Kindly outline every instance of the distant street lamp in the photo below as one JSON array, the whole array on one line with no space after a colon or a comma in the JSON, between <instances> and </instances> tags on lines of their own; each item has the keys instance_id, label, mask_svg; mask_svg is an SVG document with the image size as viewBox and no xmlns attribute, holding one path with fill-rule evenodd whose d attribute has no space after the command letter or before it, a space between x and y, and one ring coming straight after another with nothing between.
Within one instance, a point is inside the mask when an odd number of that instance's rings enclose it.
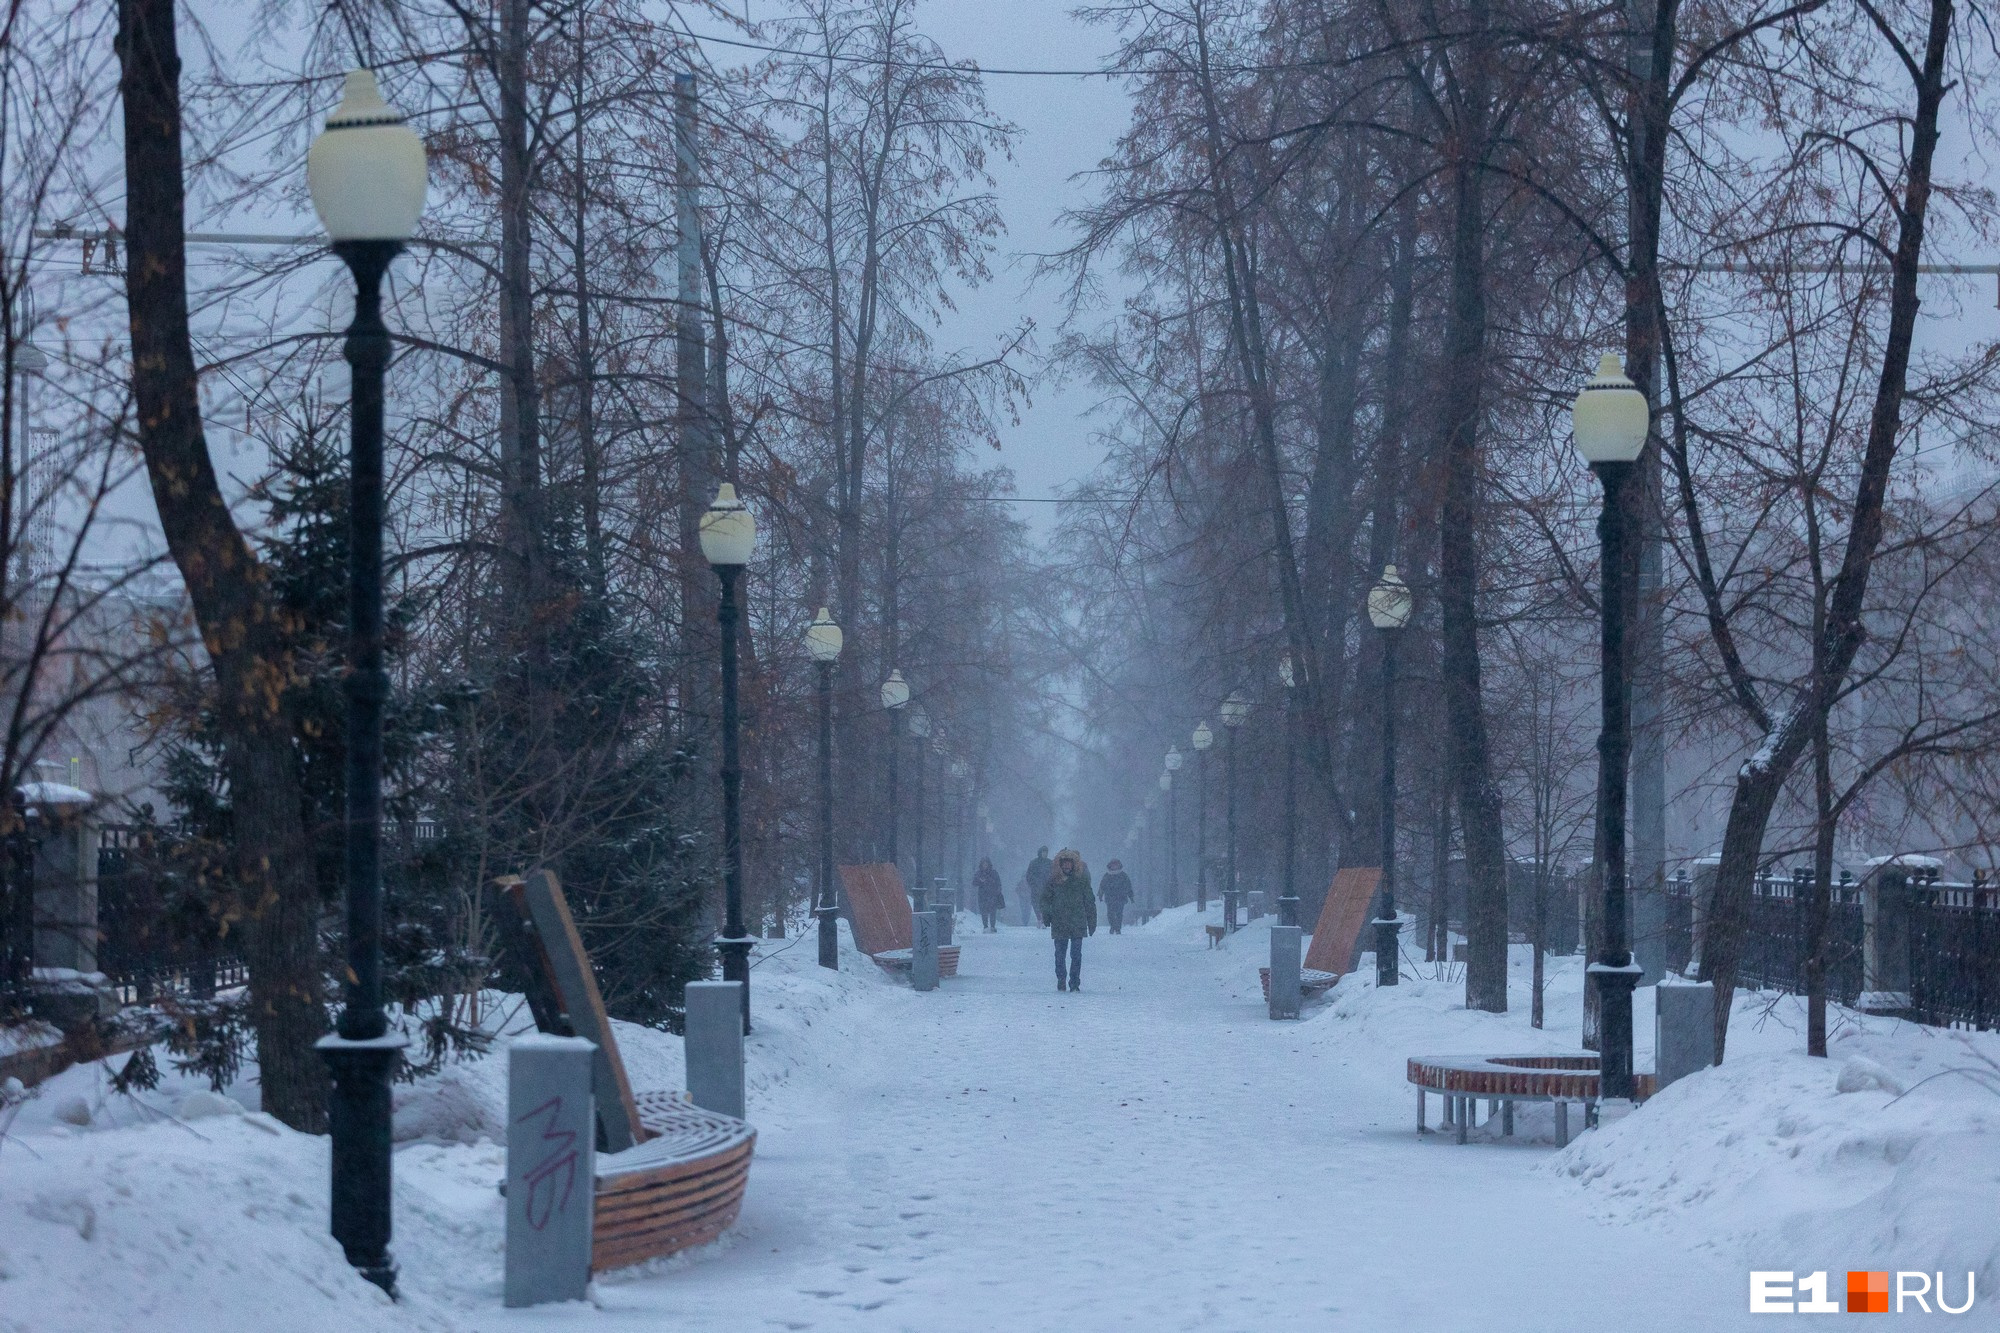
<instances>
[{"instance_id":1,"label":"distant street lamp","mask_svg":"<svg viewBox=\"0 0 2000 1333\"><path fill-rule=\"evenodd\" d=\"M1572 425L1577 448L1604 485L1604 499L1598 526L1601 549L1601 717L1598 803L1603 891L1603 929L1598 954L1587 969L1599 1001L1600 1093L1604 1098L1633 1096L1633 992L1641 975L1631 956L1627 913L1625 816L1630 745L1630 704L1625 642L1628 534L1623 495L1651 428L1648 400L1625 375L1619 357L1607 353L1572 406Z\"/></svg>"},{"instance_id":2,"label":"distant street lamp","mask_svg":"<svg viewBox=\"0 0 2000 1333\"><path fill-rule=\"evenodd\" d=\"M1389 563L1367 597L1369 619L1382 635L1382 744L1380 800L1381 877L1379 910L1374 924L1378 986L1398 985L1400 966L1399 924L1395 894L1396 868L1396 657L1402 629L1407 625L1413 606L1410 590L1400 578L1395 565Z\"/></svg>"},{"instance_id":3,"label":"distant street lamp","mask_svg":"<svg viewBox=\"0 0 2000 1333\"><path fill-rule=\"evenodd\" d=\"M1296 759L1296 692L1297 677L1291 652L1287 649L1279 658L1278 673L1285 690L1286 707L1285 720L1284 827L1281 893L1279 900L1279 925L1298 926L1298 901L1296 881L1297 802L1295 773Z\"/></svg>"},{"instance_id":4,"label":"distant street lamp","mask_svg":"<svg viewBox=\"0 0 2000 1333\"><path fill-rule=\"evenodd\" d=\"M749 957L751 946L743 918L743 855L741 837L741 777L738 691L737 584L756 547L756 528L753 516L737 495L733 484L721 483L716 499L700 519L699 538L702 553L718 576L721 591L717 611L720 640L723 725L721 779L723 793L725 934L717 943L724 981L740 981L744 1032L750 1032Z\"/></svg>"},{"instance_id":5,"label":"distant street lamp","mask_svg":"<svg viewBox=\"0 0 2000 1333\"><path fill-rule=\"evenodd\" d=\"M1226 759L1226 801L1227 811L1226 882L1224 890L1225 929L1232 931L1238 928L1238 905L1240 893L1236 860L1237 824L1236 757L1236 735L1247 718L1249 703L1240 691L1232 691L1219 708L1227 734Z\"/></svg>"},{"instance_id":6,"label":"distant street lamp","mask_svg":"<svg viewBox=\"0 0 2000 1333\"><path fill-rule=\"evenodd\" d=\"M880 688L880 700L889 717L890 735L886 766L887 810L886 861L893 865L899 864L898 836L900 821L899 792L899 757L901 734L900 716L910 697L909 686L898 669L892 669Z\"/></svg>"},{"instance_id":7,"label":"distant street lamp","mask_svg":"<svg viewBox=\"0 0 2000 1333\"><path fill-rule=\"evenodd\" d=\"M1198 886L1198 912L1205 915L1207 903L1206 816L1206 753L1213 744L1213 733L1205 719L1197 724L1191 737L1191 745L1196 753L1198 801L1197 864Z\"/></svg>"},{"instance_id":8,"label":"distant street lamp","mask_svg":"<svg viewBox=\"0 0 2000 1333\"><path fill-rule=\"evenodd\" d=\"M1158 777L1158 785L1167 802L1167 812L1162 828L1162 844L1161 859L1153 866L1153 872L1149 877L1148 897L1156 901L1160 898L1159 883L1167 874L1167 866L1171 864L1174 818L1173 773L1164 769Z\"/></svg>"},{"instance_id":9,"label":"distant street lamp","mask_svg":"<svg viewBox=\"0 0 2000 1333\"><path fill-rule=\"evenodd\" d=\"M1174 789L1170 787L1167 823L1167 863L1166 868L1168 884L1167 905L1177 907L1179 903L1178 886L1177 799ZM1178 773L1184 762L1184 756L1177 745L1171 745L1165 757L1165 770L1170 775Z\"/></svg>"},{"instance_id":10,"label":"distant street lamp","mask_svg":"<svg viewBox=\"0 0 2000 1333\"><path fill-rule=\"evenodd\" d=\"M925 818L926 800L925 777L925 758L931 733L931 720L921 704L912 704L905 710L908 730L917 742L915 749L914 799L915 819L914 837L915 849L913 884L928 889L925 877L925 849L926 837Z\"/></svg>"},{"instance_id":11,"label":"distant street lamp","mask_svg":"<svg viewBox=\"0 0 2000 1333\"><path fill-rule=\"evenodd\" d=\"M344 690L346 705L345 810L346 978L343 1007L334 1032L316 1044L330 1070L331 1230L353 1267L393 1297L397 1272L388 1246L391 1235L391 1079L407 1040L391 1030L383 1007L380 848L383 712L390 683L385 669L382 576L384 391L391 344L381 313L381 280L421 217L428 187L424 146L398 109L383 102L373 72L358 68L347 73L341 102L309 149L306 174L314 206L336 252L350 269L356 285L355 307L343 350L351 368L348 637Z\"/></svg>"},{"instance_id":12,"label":"distant street lamp","mask_svg":"<svg viewBox=\"0 0 2000 1333\"><path fill-rule=\"evenodd\" d=\"M807 650L817 669L819 798L819 879L815 911L818 921L818 946L820 966L838 970L838 903L835 885L832 827L833 793L832 768L832 712L834 671L845 640L841 628L832 620L828 608L822 607L805 633Z\"/></svg>"}]
</instances>

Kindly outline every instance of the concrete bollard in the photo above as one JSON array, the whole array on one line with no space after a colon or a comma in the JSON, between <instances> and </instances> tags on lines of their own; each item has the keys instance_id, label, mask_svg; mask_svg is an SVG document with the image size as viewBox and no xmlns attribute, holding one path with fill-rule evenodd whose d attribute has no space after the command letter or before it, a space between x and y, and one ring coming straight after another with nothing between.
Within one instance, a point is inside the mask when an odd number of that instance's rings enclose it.
<instances>
[{"instance_id":1,"label":"concrete bollard","mask_svg":"<svg viewBox=\"0 0 2000 1333\"><path fill-rule=\"evenodd\" d=\"M746 1116L744 1044L741 1017L741 982L708 981L690 983L686 986L684 1042L688 1089L692 1103L701 1108L741 1119Z\"/></svg>"},{"instance_id":2,"label":"concrete bollard","mask_svg":"<svg viewBox=\"0 0 2000 1333\"><path fill-rule=\"evenodd\" d=\"M595 1189L595 1108L591 1078L595 1044L581 1038L535 1034L516 1039L509 1048L504 1305L512 1309L546 1302L584 1299L590 1275Z\"/></svg>"},{"instance_id":3,"label":"concrete bollard","mask_svg":"<svg viewBox=\"0 0 2000 1333\"><path fill-rule=\"evenodd\" d=\"M1300 1015L1302 1006L1301 973L1302 930L1295 926L1277 926L1270 929L1270 981L1269 1016L1273 1019L1297 1019Z\"/></svg>"},{"instance_id":4,"label":"concrete bollard","mask_svg":"<svg viewBox=\"0 0 2000 1333\"><path fill-rule=\"evenodd\" d=\"M1656 987L1656 1027L1655 1042L1656 1090L1715 1063L1715 991L1712 983L1683 982L1669 976Z\"/></svg>"},{"instance_id":5,"label":"concrete bollard","mask_svg":"<svg viewBox=\"0 0 2000 1333\"><path fill-rule=\"evenodd\" d=\"M1886 863L1862 881L1861 894L1863 922L1862 987L1855 1007L1869 1013L1900 1014L1912 1007L1910 956L1910 917L1914 892L1907 869Z\"/></svg>"},{"instance_id":6,"label":"concrete bollard","mask_svg":"<svg viewBox=\"0 0 2000 1333\"><path fill-rule=\"evenodd\" d=\"M911 978L912 989L929 992L937 987L939 979L938 939L939 927L936 913L927 910L913 913L913 940Z\"/></svg>"},{"instance_id":7,"label":"concrete bollard","mask_svg":"<svg viewBox=\"0 0 2000 1333\"><path fill-rule=\"evenodd\" d=\"M954 943L956 908L956 892L947 887L947 881L941 877L934 880L933 905L939 926L938 945L944 946Z\"/></svg>"}]
</instances>

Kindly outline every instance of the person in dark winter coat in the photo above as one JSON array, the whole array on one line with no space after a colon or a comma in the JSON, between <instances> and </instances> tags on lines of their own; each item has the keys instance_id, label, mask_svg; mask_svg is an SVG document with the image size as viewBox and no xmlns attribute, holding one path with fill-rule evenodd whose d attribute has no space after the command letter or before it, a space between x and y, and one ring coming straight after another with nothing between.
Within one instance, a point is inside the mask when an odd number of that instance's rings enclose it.
<instances>
[{"instance_id":1,"label":"person in dark winter coat","mask_svg":"<svg viewBox=\"0 0 2000 1333\"><path fill-rule=\"evenodd\" d=\"M1113 859L1107 863L1106 872L1098 887L1098 897L1105 903L1110 933L1114 935L1122 934L1122 923L1125 906L1135 897L1130 878L1123 869L1121 860Z\"/></svg>"},{"instance_id":2,"label":"person in dark winter coat","mask_svg":"<svg viewBox=\"0 0 2000 1333\"><path fill-rule=\"evenodd\" d=\"M996 933L998 913L1005 907L1000 878L990 859L982 857L974 878L977 904L986 933Z\"/></svg>"},{"instance_id":3,"label":"person in dark winter coat","mask_svg":"<svg viewBox=\"0 0 2000 1333\"><path fill-rule=\"evenodd\" d=\"M1024 910L1033 910L1041 924L1046 924L1046 920L1040 917L1040 895L1054 871L1054 865L1048 854L1049 850L1045 845L1038 849L1036 857L1030 862L1023 876L1022 891Z\"/></svg>"},{"instance_id":4,"label":"person in dark winter coat","mask_svg":"<svg viewBox=\"0 0 2000 1333\"><path fill-rule=\"evenodd\" d=\"M1054 943L1058 991L1079 991L1082 941L1086 934L1094 934L1097 927L1096 904L1088 871L1077 850L1065 848L1056 858L1053 872L1038 898L1038 909L1049 926ZM1065 977L1065 955L1069 963Z\"/></svg>"}]
</instances>

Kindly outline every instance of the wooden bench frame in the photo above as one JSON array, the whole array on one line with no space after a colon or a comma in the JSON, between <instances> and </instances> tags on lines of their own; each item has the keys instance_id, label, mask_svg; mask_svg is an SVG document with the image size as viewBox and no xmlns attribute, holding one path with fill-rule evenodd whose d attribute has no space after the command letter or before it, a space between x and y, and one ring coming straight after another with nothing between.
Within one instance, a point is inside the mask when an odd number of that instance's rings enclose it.
<instances>
[{"instance_id":1,"label":"wooden bench frame","mask_svg":"<svg viewBox=\"0 0 2000 1333\"><path fill-rule=\"evenodd\" d=\"M495 914L504 946L527 960L530 1007L541 1030L588 1038L598 1046L594 1077L601 1151L596 1154L592 1271L597 1272L667 1255L714 1240L738 1220L757 1134L745 1121L692 1106L681 1093L653 1090L634 1095L588 958L554 873L543 869L524 880L509 876L495 882L503 903Z\"/></svg>"},{"instance_id":2,"label":"wooden bench frame","mask_svg":"<svg viewBox=\"0 0 2000 1333\"><path fill-rule=\"evenodd\" d=\"M1324 899L1301 970L1301 998L1312 998L1332 988L1344 973L1354 970L1363 926L1370 913L1381 872L1375 867L1348 867L1337 872ZM1260 981L1267 1005L1270 997L1270 970L1265 967L1259 969Z\"/></svg>"},{"instance_id":3,"label":"wooden bench frame","mask_svg":"<svg viewBox=\"0 0 2000 1333\"><path fill-rule=\"evenodd\" d=\"M838 866L838 874L846 900L849 922L857 946L886 972L905 975L910 971L914 939L914 915L897 867L891 863L866 863ZM939 976L944 979L958 975L961 946L950 944L938 947Z\"/></svg>"},{"instance_id":4,"label":"wooden bench frame","mask_svg":"<svg viewBox=\"0 0 2000 1333\"><path fill-rule=\"evenodd\" d=\"M1503 1135L1512 1136L1516 1101L1537 1101L1554 1103L1559 1147L1569 1144L1568 1108L1573 1102L1583 1105L1586 1127L1596 1123L1599 1101L1599 1056L1593 1052L1530 1055L1411 1057L1407 1063L1406 1080L1417 1087L1417 1132L1426 1134L1426 1096L1435 1092L1445 1103L1441 1125L1454 1127L1457 1144L1465 1144L1477 1118L1477 1101L1487 1099L1489 1121L1496 1110L1501 1117ZM1654 1091L1655 1075L1635 1073L1635 1100L1643 1100Z\"/></svg>"}]
</instances>

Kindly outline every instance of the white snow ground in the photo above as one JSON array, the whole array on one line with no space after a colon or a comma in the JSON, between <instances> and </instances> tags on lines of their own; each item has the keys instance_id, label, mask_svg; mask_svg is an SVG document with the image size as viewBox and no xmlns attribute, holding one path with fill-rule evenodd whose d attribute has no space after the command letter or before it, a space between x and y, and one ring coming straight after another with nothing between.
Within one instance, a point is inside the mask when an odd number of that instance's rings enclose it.
<instances>
[{"instance_id":1,"label":"white snow ground","mask_svg":"<svg viewBox=\"0 0 2000 1333\"><path fill-rule=\"evenodd\" d=\"M838 976L814 967L812 941L770 942L752 978L759 1031L751 1038L751 1117L761 1131L748 1199L735 1232L700 1252L598 1280L591 1305L500 1309L502 1059L459 1066L399 1096L396 1243L404 1300L394 1307L349 1272L325 1231L326 1145L252 1112L175 1120L109 1092L101 1066L69 1070L22 1109L0 1147L0 1329L10 1333L588 1329L835 1330L1359 1329L1538 1333L1577 1325L1607 1305L1628 1331L1763 1327L1747 1308L1750 1269L1827 1270L1837 1299L1848 1268L1945 1270L1954 1303L1973 1269L1982 1300L1957 1326L2000 1328L2000 1041L1841 1015L1832 1061L1805 1058L1796 1001L1748 996L1737 1012L1730 1059L1557 1153L1547 1110L1524 1112L1518 1139L1468 1144L1416 1134L1406 1055L1572 1048L1582 985L1574 960L1553 960L1548 1031L1528 1027L1524 950L1509 1015L1468 1013L1457 978L1407 977L1394 992L1373 989L1366 967L1295 1024L1265 1019L1255 976L1266 933L1254 926L1211 951L1189 908L1087 944L1083 993L1057 996L1042 932L964 933L961 976L919 996L849 954ZM636 1086L679 1086L679 1041L630 1027L620 1033ZM171 1076L145 1103L170 1110L199 1085ZM1640 992L1641 1048L1650 1046L1650 991ZM229 1090L254 1106L254 1083Z\"/></svg>"}]
</instances>

